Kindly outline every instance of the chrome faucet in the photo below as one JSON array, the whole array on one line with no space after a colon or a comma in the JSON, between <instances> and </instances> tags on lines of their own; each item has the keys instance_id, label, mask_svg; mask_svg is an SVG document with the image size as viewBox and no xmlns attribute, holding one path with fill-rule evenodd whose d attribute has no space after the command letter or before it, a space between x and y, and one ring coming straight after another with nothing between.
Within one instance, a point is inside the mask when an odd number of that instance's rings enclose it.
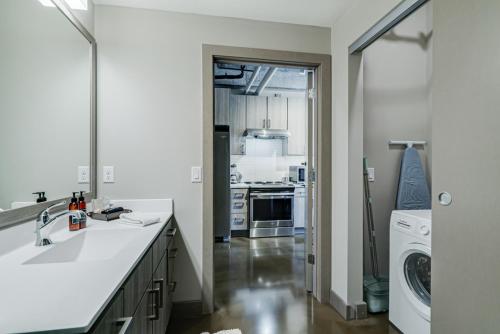
<instances>
[{"instance_id":1,"label":"chrome faucet","mask_svg":"<svg viewBox=\"0 0 500 334\"><path fill-rule=\"evenodd\" d=\"M73 211L65 210L51 216L50 214L50 210L58 206L65 205L67 201L63 201L52 205L42 211L39 215L36 221L36 227L35 231L36 237L35 246L44 246L49 245L53 243L49 237L50 232L54 222L59 218L63 216L68 215L73 219L81 219L85 217L85 212L81 211Z\"/></svg>"}]
</instances>

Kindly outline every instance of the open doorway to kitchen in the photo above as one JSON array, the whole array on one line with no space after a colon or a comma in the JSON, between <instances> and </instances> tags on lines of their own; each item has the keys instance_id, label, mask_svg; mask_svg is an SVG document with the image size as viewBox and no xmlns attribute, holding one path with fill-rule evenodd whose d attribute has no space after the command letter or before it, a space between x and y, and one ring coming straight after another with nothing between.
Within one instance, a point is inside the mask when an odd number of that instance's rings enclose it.
<instances>
[{"instance_id":1,"label":"open doorway to kitchen","mask_svg":"<svg viewBox=\"0 0 500 334\"><path fill-rule=\"evenodd\" d=\"M252 312L256 305L274 310L289 307L302 303L314 289L313 279L314 267L313 261L307 262L306 258L314 256L315 201L307 193L314 193L314 181L307 178L308 165L314 160L315 150L314 140L309 146L308 127L314 136L314 98L313 94L315 70L307 67L235 61L221 59L213 62L214 102L214 256L215 274L214 278L215 310L230 307L236 303L243 306L250 314L244 321L258 322L261 311ZM311 219L307 209L311 200Z\"/></svg>"},{"instance_id":2,"label":"open doorway to kitchen","mask_svg":"<svg viewBox=\"0 0 500 334\"><path fill-rule=\"evenodd\" d=\"M330 175L331 171L330 56L266 50L210 46L204 46L204 241L203 293L204 311L208 313L232 303L253 307L260 303L264 308L275 302L292 307L296 297L317 301L328 302L330 286Z\"/></svg>"}]
</instances>

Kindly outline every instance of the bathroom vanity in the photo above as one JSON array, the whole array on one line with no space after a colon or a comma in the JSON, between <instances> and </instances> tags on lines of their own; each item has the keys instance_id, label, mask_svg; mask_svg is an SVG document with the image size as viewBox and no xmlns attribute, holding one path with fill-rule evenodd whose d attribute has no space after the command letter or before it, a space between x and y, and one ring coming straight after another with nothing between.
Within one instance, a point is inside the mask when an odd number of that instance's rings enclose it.
<instances>
[{"instance_id":1,"label":"bathroom vanity","mask_svg":"<svg viewBox=\"0 0 500 334\"><path fill-rule=\"evenodd\" d=\"M118 221L105 222L88 219L88 228L75 232L70 232L65 228L52 233L53 245L35 247L34 241L0 257L1 276L0 283L0 333L27 333L38 332L120 334L130 334L165 333L168 324L172 303L172 295L176 286L173 276L175 259L177 254L176 243L177 227L173 213L171 200L132 200L115 202L136 211L155 212L162 222L144 227L123 224ZM67 223L63 216L61 224Z\"/></svg>"}]
</instances>

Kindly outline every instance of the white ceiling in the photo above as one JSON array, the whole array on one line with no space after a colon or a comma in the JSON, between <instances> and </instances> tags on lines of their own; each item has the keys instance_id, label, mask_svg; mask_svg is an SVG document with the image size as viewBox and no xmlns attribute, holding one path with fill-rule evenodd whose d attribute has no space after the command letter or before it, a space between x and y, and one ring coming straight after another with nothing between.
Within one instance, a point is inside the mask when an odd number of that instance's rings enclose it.
<instances>
[{"instance_id":1,"label":"white ceiling","mask_svg":"<svg viewBox=\"0 0 500 334\"><path fill-rule=\"evenodd\" d=\"M163 10L186 13L239 18L268 21L299 24L329 27L333 25L334 21L342 14L352 0L94 0L95 4L100 4Z\"/></svg>"}]
</instances>

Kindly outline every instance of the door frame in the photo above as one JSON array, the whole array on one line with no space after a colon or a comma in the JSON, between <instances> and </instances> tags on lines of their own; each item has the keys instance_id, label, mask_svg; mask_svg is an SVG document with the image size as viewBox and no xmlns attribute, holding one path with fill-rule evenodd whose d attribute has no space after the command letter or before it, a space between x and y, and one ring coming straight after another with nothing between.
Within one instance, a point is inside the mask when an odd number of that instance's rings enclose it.
<instances>
[{"instance_id":1,"label":"door frame","mask_svg":"<svg viewBox=\"0 0 500 334\"><path fill-rule=\"evenodd\" d=\"M202 106L203 122L202 130L203 148L203 167L202 204L203 234L202 283L202 307L203 313L212 313L214 309L214 248L213 225L213 139L214 105L213 62L218 59L232 60L246 62L258 62L283 65L310 67L316 68L318 88L317 88L318 146L316 180L318 197L317 206L316 282L317 290L317 299L323 303L329 302L331 282L331 236L332 172L332 116L331 55L285 51L203 44L202 50L203 102Z\"/></svg>"}]
</instances>

